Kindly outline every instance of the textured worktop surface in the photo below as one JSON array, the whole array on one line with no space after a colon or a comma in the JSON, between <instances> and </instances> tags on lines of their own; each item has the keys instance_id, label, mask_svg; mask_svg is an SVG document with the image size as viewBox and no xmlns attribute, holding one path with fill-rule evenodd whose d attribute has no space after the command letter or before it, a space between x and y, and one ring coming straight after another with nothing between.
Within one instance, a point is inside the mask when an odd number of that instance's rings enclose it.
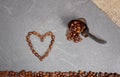
<instances>
[{"instance_id":1,"label":"textured worktop surface","mask_svg":"<svg viewBox=\"0 0 120 77\"><path fill-rule=\"evenodd\" d=\"M101 11L93 4L91 0L63 0L65 1L59 0L0 0L0 70L11 70L18 71L22 69L28 70L39 71L39 70L44 71L69 71L71 70L76 71L81 69L83 70L90 71L88 70L95 71L99 71L116 72L120 73L120 29ZM41 62L40 63L39 59L34 56L31 51L27 44L25 37L29 31L34 31L34 30L42 34L43 34L48 31L52 31L56 37L55 42L55 43L51 52L47 58L46 58ZM71 19L78 18L79 18L82 17L86 18L89 29L90 27L90 32L97 36L106 40L107 40L107 44L99 44L89 38L84 38L82 42L78 43L74 43L70 41L67 41L66 36L67 24ZM46 39L44 43L40 43L38 38L34 36L31 37L34 46L38 52L39 53L43 54L47 47L48 47L49 41L51 39L47 38Z\"/></svg>"}]
</instances>

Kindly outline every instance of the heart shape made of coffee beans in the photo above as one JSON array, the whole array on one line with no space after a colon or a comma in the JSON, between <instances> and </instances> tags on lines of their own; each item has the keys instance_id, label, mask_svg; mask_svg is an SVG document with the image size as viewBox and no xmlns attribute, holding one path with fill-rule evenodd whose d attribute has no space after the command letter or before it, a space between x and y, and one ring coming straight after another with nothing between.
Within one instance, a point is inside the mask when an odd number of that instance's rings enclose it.
<instances>
[{"instance_id":1,"label":"heart shape made of coffee beans","mask_svg":"<svg viewBox=\"0 0 120 77\"><path fill-rule=\"evenodd\" d=\"M35 31L28 32L28 35L26 37L26 41L27 41L30 48L33 54L41 61L46 57L50 54L49 53L51 50L53 46L54 40L55 42L55 37L51 31L47 32L43 35L42 35ZM31 43L30 37L31 35L35 35L35 36L39 37L39 38L41 41L42 43L47 36L51 36L51 41L49 45L49 46L44 54L44 55L41 56L41 55L37 53L33 46L32 41Z\"/></svg>"}]
</instances>

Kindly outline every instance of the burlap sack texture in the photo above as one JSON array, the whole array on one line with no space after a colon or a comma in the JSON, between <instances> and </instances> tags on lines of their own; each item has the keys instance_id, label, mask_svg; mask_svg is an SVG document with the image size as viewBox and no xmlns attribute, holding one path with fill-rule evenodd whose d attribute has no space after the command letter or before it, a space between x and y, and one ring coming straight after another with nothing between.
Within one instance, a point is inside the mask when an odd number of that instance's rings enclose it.
<instances>
[{"instance_id":1,"label":"burlap sack texture","mask_svg":"<svg viewBox=\"0 0 120 77\"><path fill-rule=\"evenodd\" d=\"M93 0L94 3L103 11L109 16L107 17L110 17L114 22L115 23L120 27L120 0Z\"/></svg>"}]
</instances>

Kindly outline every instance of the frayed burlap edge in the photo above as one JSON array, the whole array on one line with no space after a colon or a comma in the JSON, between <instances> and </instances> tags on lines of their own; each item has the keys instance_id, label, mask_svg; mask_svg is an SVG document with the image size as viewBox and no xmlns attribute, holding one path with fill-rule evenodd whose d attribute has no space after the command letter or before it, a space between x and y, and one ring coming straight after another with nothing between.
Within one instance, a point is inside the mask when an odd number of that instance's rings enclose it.
<instances>
[{"instance_id":1,"label":"frayed burlap edge","mask_svg":"<svg viewBox=\"0 0 120 77\"><path fill-rule=\"evenodd\" d=\"M106 13L109 18L112 18L110 19L120 27L120 0L92 0L100 9Z\"/></svg>"}]
</instances>

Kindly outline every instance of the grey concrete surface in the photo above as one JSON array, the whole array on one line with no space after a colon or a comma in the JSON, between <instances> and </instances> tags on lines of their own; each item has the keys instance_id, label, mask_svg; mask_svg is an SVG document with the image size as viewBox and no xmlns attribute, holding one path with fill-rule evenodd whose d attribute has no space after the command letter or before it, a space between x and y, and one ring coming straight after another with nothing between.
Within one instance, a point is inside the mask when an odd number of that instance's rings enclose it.
<instances>
[{"instance_id":1,"label":"grey concrete surface","mask_svg":"<svg viewBox=\"0 0 120 77\"><path fill-rule=\"evenodd\" d=\"M81 70L90 71L88 70L99 72L97 71L110 72L116 72L120 73L120 29L101 11L93 4L91 0L0 0L0 70L10 70L19 71L23 69L28 70L37 71L41 70L42 71L68 71L72 70L74 71ZM25 37L29 31L34 31L34 30L42 34L43 34L48 31L52 31L56 37L55 42L55 43L51 52L47 58L46 58L41 62L33 55L30 49L27 44ZM90 27L90 32L95 35L106 40L108 42L105 44L101 44L97 43L91 39L89 38L83 38L83 41L79 43L74 43L71 41L67 41L66 37L67 23L72 19L76 18L80 18L82 17L86 18L89 29ZM48 46L50 39L51 38L46 38L45 42L44 43L40 43L38 38L34 36L31 36L32 44L33 42L34 46L38 52L38 53L43 54Z\"/></svg>"}]
</instances>

